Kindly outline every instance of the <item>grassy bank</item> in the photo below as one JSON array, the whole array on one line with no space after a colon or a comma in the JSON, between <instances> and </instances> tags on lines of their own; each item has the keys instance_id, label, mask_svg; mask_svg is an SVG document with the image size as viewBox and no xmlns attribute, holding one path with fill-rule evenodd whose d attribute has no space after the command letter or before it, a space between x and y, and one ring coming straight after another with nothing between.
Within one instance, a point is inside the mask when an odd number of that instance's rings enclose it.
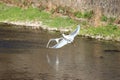
<instances>
[{"instance_id":1,"label":"grassy bank","mask_svg":"<svg viewBox=\"0 0 120 80\"><path fill-rule=\"evenodd\" d=\"M41 10L37 8L29 7L28 9L24 9L17 7L13 7L7 6L3 4L0 4L0 21L6 21L4 20L11 21L40 21L44 22L42 23L51 27L61 27L65 26L63 27L73 26L75 24L74 20L73 20L68 17L62 17L54 16L50 13L47 12L43 10Z\"/></svg>"},{"instance_id":2,"label":"grassy bank","mask_svg":"<svg viewBox=\"0 0 120 80\"><path fill-rule=\"evenodd\" d=\"M116 41L120 41L120 30L117 26L109 24L108 25L100 27L94 28L95 27L90 27L86 29L81 30L81 34L84 36L97 39L102 40L109 40Z\"/></svg>"},{"instance_id":3,"label":"grassy bank","mask_svg":"<svg viewBox=\"0 0 120 80\"><path fill-rule=\"evenodd\" d=\"M44 10L39 9L37 8L29 7L28 9L24 9L17 7L11 6L7 6L4 4L0 3L0 21L20 21L24 22L25 21L42 21L43 25L46 25L50 27L61 28L59 27L66 28L74 28L78 23L81 24L81 29L80 34L84 36L101 39L111 40L115 40L120 41L120 29L116 26L112 24L108 24L107 26L103 26L95 28L96 27L85 27L87 24L87 22L83 21L85 22L79 22L74 20L67 16L56 16L49 12L47 12ZM79 16L79 14L75 14L78 16ZM90 17L92 17L91 15ZM81 14L80 15L81 17Z\"/></svg>"}]
</instances>

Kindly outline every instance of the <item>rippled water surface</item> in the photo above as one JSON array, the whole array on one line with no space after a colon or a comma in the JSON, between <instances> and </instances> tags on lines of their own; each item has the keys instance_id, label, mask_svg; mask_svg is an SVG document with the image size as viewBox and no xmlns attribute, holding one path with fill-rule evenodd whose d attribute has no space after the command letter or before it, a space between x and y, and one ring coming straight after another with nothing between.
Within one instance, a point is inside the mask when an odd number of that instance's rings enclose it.
<instances>
[{"instance_id":1,"label":"rippled water surface","mask_svg":"<svg viewBox=\"0 0 120 80\"><path fill-rule=\"evenodd\" d=\"M85 39L77 36L73 44L69 44L65 46L60 49L50 49L46 48L46 45L49 39L52 38L58 37L61 35L57 35L38 30L32 30L18 29L14 29L7 27L1 27L0 30L0 80L120 80L120 43L99 41L89 39Z\"/></svg>"}]
</instances>

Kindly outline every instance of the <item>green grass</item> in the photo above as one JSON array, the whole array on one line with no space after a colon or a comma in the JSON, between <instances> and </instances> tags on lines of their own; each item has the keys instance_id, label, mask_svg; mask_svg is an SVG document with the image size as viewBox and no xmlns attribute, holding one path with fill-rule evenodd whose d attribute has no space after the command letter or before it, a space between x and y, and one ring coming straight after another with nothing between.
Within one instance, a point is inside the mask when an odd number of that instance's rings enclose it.
<instances>
[{"instance_id":1,"label":"green grass","mask_svg":"<svg viewBox=\"0 0 120 80\"><path fill-rule=\"evenodd\" d=\"M27 9L22 9L18 7L8 7L1 5L0 6L0 11L1 9L0 16L0 20L9 20L13 21L20 20L35 20L35 19L39 20L43 20L50 17L50 14L43 11L41 11L37 8L33 8L31 7Z\"/></svg>"},{"instance_id":2,"label":"green grass","mask_svg":"<svg viewBox=\"0 0 120 80\"><path fill-rule=\"evenodd\" d=\"M49 23L47 20L46 23L47 25L52 26L60 27L71 26L75 25L75 21L67 17L66 18L60 17L55 17L51 20L50 18Z\"/></svg>"},{"instance_id":3,"label":"green grass","mask_svg":"<svg viewBox=\"0 0 120 80\"><path fill-rule=\"evenodd\" d=\"M41 12L41 10L37 8L29 7L28 9L24 9L17 7L10 7L3 4L0 4L0 21L8 20L9 21L35 21L33 20L37 21L41 21L44 22L42 23L51 27L66 27L74 25L75 23L73 20L67 17L57 17L59 16L56 17L51 15L53 14L46 12L42 10Z\"/></svg>"},{"instance_id":4,"label":"green grass","mask_svg":"<svg viewBox=\"0 0 120 80\"><path fill-rule=\"evenodd\" d=\"M109 24L109 25L95 28L94 27L90 27L86 29L81 30L81 34L88 34L94 36L95 36L99 35L104 37L108 36L113 37L119 37L120 35L120 30L117 26Z\"/></svg>"}]
</instances>

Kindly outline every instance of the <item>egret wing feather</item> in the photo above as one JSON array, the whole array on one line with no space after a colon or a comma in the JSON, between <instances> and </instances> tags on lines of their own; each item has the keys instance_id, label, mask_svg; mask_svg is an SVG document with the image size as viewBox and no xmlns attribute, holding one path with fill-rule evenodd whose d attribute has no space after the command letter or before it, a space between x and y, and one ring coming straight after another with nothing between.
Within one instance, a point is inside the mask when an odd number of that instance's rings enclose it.
<instances>
[{"instance_id":1,"label":"egret wing feather","mask_svg":"<svg viewBox=\"0 0 120 80\"><path fill-rule=\"evenodd\" d=\"M78 25L76 29L71 33L69 35L74 37L79 34L80 29L80 25Z\"/></svg>"},{"instance_id":2,"label":"egret wing feather","mask_svg":"<svg viewBox=\"0 0 120 80\"><path fill-rule=\"evenodd\" d=\"M67 41L63 38L61 41L52 47L50 48L60 48L67 44L69 42Z\"/></svg>"}]
</instances>

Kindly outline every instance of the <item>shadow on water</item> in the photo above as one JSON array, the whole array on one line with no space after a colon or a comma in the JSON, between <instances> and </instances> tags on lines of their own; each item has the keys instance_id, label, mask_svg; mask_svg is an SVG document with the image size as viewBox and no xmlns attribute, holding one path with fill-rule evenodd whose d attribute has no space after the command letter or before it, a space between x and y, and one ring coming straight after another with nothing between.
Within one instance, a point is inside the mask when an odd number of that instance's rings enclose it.
<instances>
[{"instance_id":1,"label":"shadow on water","mask_svg":"<svg viewBox=\"0 0 120 80\"><path fill-rule=\"evenodd\" d=\"M120 43L112 42L99 41L81 38L82 37L76 37L74 42L75 42L73 46L73 44L69 44L60 49L50 49L46 48L46 45L49 39L52 38L59 37L58 35L49 33L43 31L37 30L30 30L22 29L16 30L18 29L4 28L0 28L0 80L120 80L120 51Z\"/></svg>"}]
</instances>

